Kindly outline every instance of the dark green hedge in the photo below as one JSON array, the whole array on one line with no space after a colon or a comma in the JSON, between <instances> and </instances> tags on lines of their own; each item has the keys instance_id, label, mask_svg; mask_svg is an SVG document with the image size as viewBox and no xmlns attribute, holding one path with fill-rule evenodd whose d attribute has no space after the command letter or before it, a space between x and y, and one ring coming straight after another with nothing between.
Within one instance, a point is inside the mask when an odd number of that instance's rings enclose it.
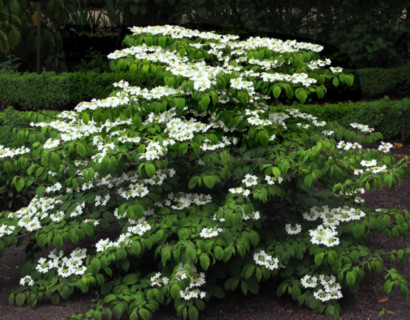
<instances>
[{"instance_id":1,"label":"dark green hedge","mask_svg":"<svg viewBox=\"0 0 410 320\"><path fill-rule=\"evenodd\" d=\"M340 124L347 127L354 122L368 125L377 131L382 133L384 138L388 140L395 139L402 139L402 133L407 141L410 137L410 99L396 100L391 100L387 98L379 100L368 102L340 103L336 104L312 105L293 105L303 112L310 113L327 122L336 121ZM278 109L286 109L290 106L283 106ZM402 129L403 120L405 125L404 131Z\"/></svg>"},{"instance_id":2,"label":"dark green hedge","mask_svg":"<svg viewBox=\"0 0 410 320\"><path fill-rule=\"evenodd\" d=\"M17 74L0 74L0 108L4 109L11 106L19 110L29 110L52 109L56 110L69 109L73 109L79 102L90 100L93 98L106 98L113 90L113 83L123 79L128 81L133 85L144 87L153 87L161 84L160 79L156 79L154 75L143 73L136 74L126 73L104 73L100 74L92 72L84 73L79 72L73 73L63 73L58 75L52 72L45 72L39 75L34 73L29 73L21 75Z\"/></svg>"},{"instance_id":3,"label":"dark green hedge","mask_svg":"<svg viewBox=\"0 0 410 320\"><path fill-rule=\"evenodd\" d=\"M396 97L410 97L410 64L406 65L401 67L384 69L380 68L370 68L354 70L352 71L358 80L356 83L356 89L360 89L362 94L362 98L368 99L377 98L381 98L385 96Z\"/></svg>"}]
</instances>

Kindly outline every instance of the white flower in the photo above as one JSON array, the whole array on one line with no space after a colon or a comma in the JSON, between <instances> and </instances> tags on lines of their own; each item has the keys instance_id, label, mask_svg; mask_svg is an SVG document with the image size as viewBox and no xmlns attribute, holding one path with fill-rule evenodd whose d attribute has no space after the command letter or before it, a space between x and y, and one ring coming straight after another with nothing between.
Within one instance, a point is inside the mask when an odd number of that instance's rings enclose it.
<instances>
[{"instance_id":1,"label":"white flower","mask_svg":"<svg viewBox=\"0 0 410 320\"><path fill-rule=\"evenodd\" d=\"M31 277L31 276L28 275L20 279L20 285L23 286L32 286L34 285L34 281Z\"/></svg>"},{"instance_id":2,"label":"white flower","mask_svg":"<svg viewBox=\"0 0 410 320\"><path fill-rule=\"evenodd\" d=\"M343 68L339 67L330 67L330 70L334 73L339 74L337 73L341 73L343 72Z\"/></svg>"},{"instance_id":3,"label":"white flower","mask_svg":"<svg viewBox=\"0 0 410 320\"><path fill-rule=\"evenodd\" d=\"M113 246L113 244L108 237L107 239L103 240L104 239L99 240L96 244L96 250L97 252L101 252Z\"/></svg>"},{"instance_id":4,"label":"white flower","mask_svg":"<svg viewBox=\"0 0 410 320\"><path fill-rule=\"evenodd\" d=\"M377 160L373 159L374 160L363 160L359 163L364 167L373 167L377 165Z\"/></svg>"},{"instance_id":5,"label":"white flower","mask_svg":"<svg viewBox=\"0 0 410 320\"><path fill-rule=\"evenodd\" d=\"M262 250L252 256L255 262L255 264L263 266L270 270L275 270L279 268L279 260L269 255L263 250Z\"/></svg>"},{"instance_id":6,"label":"white flower","mask_svg":"<svg viewBox=\"0 0 410 320\"><path fill-rule=\"evenodd\" d=\"M322 289L318 289L320 290L314 292L313 294L314 298L323 302L326 302L332 299L332 296L327 292Z\"/></svg>"},{"instance_id":7,"label":"white flower","mask_svg":"<svg viewBox=\"0 0 410 320\"><path fill-rule=\"evenodd\" d=\"M52 138L49 139L44 143L43 148L46 149L50 149L58 147L60 145L61 141L57 139L50 139Z\"/></svg>"},{"instance_id":8,"label":"white flower","mask_svg":"<svg viewBox=\"0 0 410 320\"><path fill-rule=\"evenodd\" d=\"M247 213L243 212L243 220L245 220L245 221L250 219L255 220L260 220L260 215L259 211L254 211L254 212L246 214Z\"/></svg>"},{"instance_id":9,"label":"white flower","mask_svg":"<svg viewBox=\"0 0 410 320\"><path fill-rule=\"evenodd\" d=\"M390 143L381 142L381 144L378 148L378 150L382 152L387 153L389 152L392 147L393 149L393 145Z\"/></svg>"},{"instance_id":10,"label":"white flower","mask_svg":"<svg viewBox=\"0 0 410 320\"><path fill-rule=\"evenodd\" d=\"M159 272L150 278L151 284L152 287L157 286L162 286L168 283L169 281L170 280L166 277L161 277L161 273Z\"/></svg>"},{"instance_id":11,"label":"white flower","mask_svg":"<svg viewBox=\"0 0 410 320\"><path fill-rule=\"evenodd\" d=\"M257 185L257 176L252 175L248 174L247 173L242 181L246 186L247 187L254 186L252 185Z\"/></svg>"},{"instance_id":12,"label":"white flower","mask_svg":"<svg viewBox=\"0 0 410 320\"><path fill-rule=\"evenodd\" d=\"M302 231L302 228L300 224L290 225L292 224L286 224L285 227L286 231L289 235L293 235L298 234Z\"/></svg>"},{"instance_id":13,"label":"white flower","mask_svg":"<svg viewBox=\"0 0 410 320\"><path fill-rule=\"evenodd\" d=\"M317 285L318 280L317 277L308 275L306 275L300 280L303 287L306 288L315 288Z\"/></svg>"},{"instance_id":14,"label":"white flower","mask_svg":"<svg viewBox=\"0 0 410 320\"><path fill-rule=\"evenodd\" d=\"M212 228L203 228L200 233L200 236L204 238L211 238L216 236L224 230L221 228L214 227Z\"/></svg>"}]
</instances>

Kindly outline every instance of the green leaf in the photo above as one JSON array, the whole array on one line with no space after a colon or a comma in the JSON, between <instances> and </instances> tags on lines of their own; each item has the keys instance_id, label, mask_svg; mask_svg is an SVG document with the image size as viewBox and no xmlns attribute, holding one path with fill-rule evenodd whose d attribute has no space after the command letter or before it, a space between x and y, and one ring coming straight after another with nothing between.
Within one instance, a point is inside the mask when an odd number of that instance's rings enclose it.
<instances>
[{"instance_id":1,"label":"green leaf","mask_svg":"<svg viewBox=\"0 0 410 320\"><path fill-rule=\"evenodd\" d=\"M82 116L82 120L86 126L88 124L90 119L88 114L87 113L83 113Z\"/></svg>"},{"instance_id":2,"label":"green leaf","mask_svg":"<svg viewBox=\"0 0 410 320\"><path fill-rule=\"evenodd\" d=\"M171 287L170 291L172 299L176 299L180 297L180 293L181 289L180 288L177 284L173 284Z\"/></svg>"},{"instance_id":3,"label":"green leaf","mask_svg":"<svg viewBox=\"0 0 410 320\"><path fill-rule=\"evenodd\" d=\"M151 163L146 163L145 166L145 171L148 177L150 178L154 176L156 171L155 166Z\"/></svg>"},{"instance_id":4,"label":"green leaf","mask_svg":"<svg viewBox=\"0 0 410 320\"><path fill-rule=\"evenodd\" d=\"M305 176L304 179L304 185L306 188L310 188L313 182L313 178L311 174L309 174Z\"/></svg>"},{"instance_id":5,"label":"green leaf","mask_svg":"<svg viewBox=\"0 0 410 320\"><path fill-rule=\"evenodd\" d=\"M43 195L45 191L45 187L44 186L40 186L36 188L36 195L39 197L43 196Z\"/></svg>"},{"instance_id":6,"label":"green leaf","mask_svg":"<svg viewBox=\"0 0 410 320\"><path fill-rule=\"evenodd\" d=\"M188 316L190 320L197 320L198 318L198 311L196 307L192 306L190 306L188 310Z\"/></svg>"},{"instance_id":7,"label":"green leaf","mask_svg":"<svg viewBox=\"0 0 410 320\"><path fill-rule=\"evenodd\" d=\"M87 151L85 145L81 143L77 143L76 148L76 150L77 154L81 156L81 157L85 157L87 155Z\"/></svg>"},{"instance_id":8,"label":"green leaf","mask_svg":"<svg viewBox=\"0 0 410 320\"><path fill-rule=\"evenodd\" d=\"M315 256L314 261L316 266L320 266L323 261L325 253L323 252L321 253L320 253L316 255Z\"/></svg>"},{"instance_id":9,"label":"green leaf","mask_svg":"<svg viewBox=\"0 0 410 320\"><path fill-rule=\"evenodd\" d=\"M16 300L16 305L19 307L23 306L24 302L25 302L26 296L24 293L19 293L18 295L17 293Z\"/></svg>"},{"instance_id":10,"label":"green leaf","mask_svg":"<svg viewBox=\"0 0 410 320\"><path fill-rule=\"evenodd\" d=\"M214 186L216 181L215 176L203 176L203 180L205 185L210 189L213 189Z\"/></svg>"},{"instance_id":11,"label":"green leaf","mask_svg":"<svg viewBox=\"0 0 410 320\"><path fill-rule=\"evenodd\" d=\"M285 90L286 95L289 100L292 100L294 96L294 92L292 88L289 84L284 84L283 86Z\"/></svg>"},{"instance_id":12,"label":"green leaf","mask_svg":"<svg viewBox=\"0 0 410 320\"><path fill-rule=\"evenodd\" d=\"M354 76L352 75L346 75L345 77L345 81L348 86L352 86L354 82Z\"/></svg>"},{"instance_id":13,"label":"green leaf","mask_svg":"<svg viewBox=\"0 0 410 320\"><path fill-rule=\"evenodd\" d=\"M16 186L16 190L19 192L23 189L25 185L25 181L21 178L17 181L15 188Z\"/></svg>"},{"instance_id":14,"label":"green leaf","mask_svg":"<svg viewBox=\"0 0 410 320\"><path fill-rule=\"evenodd\" d=\"M393 186L394 178L390 175L385 175L384 178L384 184L386 188L391 188Z\"/></svg>"},{"instance_id":15,"label":"green leaf","mask_svg":"<svg viewBox=\"0 0 410 320\"><path fill-rule=\"evenodd\" d=\"M323 88L319 87L317 87L316 90L316 94L318 98L319 99L323 99L324 97L324 92Z\"/></svg>"},{"instance_id":16,"label":"green leaf","mask_svg":"<svg viewBox=\"0 0 410 320\"><path fill-rule=\"evenodd\" d=\"M56 167L57 169L60 163L60 158L58 154L54 152L51 152L50 157L49 163L51 167L52 168L56 169Z\"/></svg>"},{"instance_id":17,"label":"green leaf","mask_svg":"<svg viewBox=\"0 0 410 320\"><path fill-rule=\"evenodd\" d=\"M203 253L202 253L200 257L200 264L202 268L202 269L206 271L209 267L210 263L210 259L207 254Z\"/></svg>"},{"instance_id":18,"label":"green leaf","mask_svg":"<svg viewBox=\"0 0 410 320\"><path fill-rule=\"evenodd\" d=\"M278 99L281 93L281 87L277 85L276 84L273 88L273 95L275 99Z\"/></svg>"},{"instance_id":19,"label":"green leaf","mask_svg":"<svg viewBox=\"0 0 410 320\"><path fill-rule=\"evenodd\" d=\"M201 109L200 107L201 111L206 111L208 108L210 102L210 98L209 95L204 95L200 101L200 104L199 102Z\"/></svg>"},{"instance_id":20,"label":"green leaf","mask_svg":"<svg viewBox=\"0 0 410 320\"><path fill-rule=\"evenodd\" d=\"M63 238L59 232L58 234L54 235L53 241L53 245L57 248L59 249L62 248L63 244Z\"/></svg>"},{"instance_id":21,"label":"green leaf","mask_svg":"<svg viewBox=\"0 0 410 320\"><path fill-rule=\"evenodd\" d=\"M218 260L222 260L224 256L224 252L222 248L220 246L216 246L214 249L215 258Z\"/></svg>"},{"instance_id":22,"label":"green leaf","mask_svg":"<svg viewBox=\"0 0 410 320\"><path fill-rule=\"evenodd\" d=\"M347 272L346 277L347 285L348 283L349 287L353 286L354 285L356 280L355 273L351 271L349 272Z\"/></svg>"},{"instance_id":23,"label":"green leaf","mask_svg":"<svg viewBox=\"0 0 410 320\"><path fill-rule=\"evenodd\" d=\"M129 274L123 278L122 282L127 285L131 285L136 283L138 280L138 275L134 273L133 274Z\"/></svg>"},{"instance_id":24,"label":"green leaf","mask_svg":"<svg viewBox=\"0 0 410 320\"><path fill-rule=\"evenodd\" d=\"M296 88L295 94L297 99L303 104L304 104L308 96L307 92L302 88L298 88L297 90Z\"/></svg>"},{"instance_id":25,"label":"green leaf","mask_svg":"<svg viewBox=\"0 0 410 320\"><path fill-rule=\"evenodd\" d=\"M337 76L333 78L332 82L335 88L336 86L336 89L339 85L339 80Z\"/></svg>"},{"instance_id":26,"label":"green leaf","mask_svg":"<svg viewBox=\"0 0 410 320\"><path fill-rule=\"evenodd\" d=\"M103 313L102 316L102 320L111 320L112 318L112 311L110 309L106 308Z\"/></svg>"},{"instance_id":27,"label":"green leaf","mask_svg":"<svg viewBox=\"0 0 410 320\"><path fill-rule=\"evenodd\" d=\"M101 267L101 263L99 259L97 258L93 258L89 266L90 271L94 274L97 274L99 271Z\"/></svg>"},{"instance_id":28,"label":"green leaf","mask_svg":"<svg viewBox=\"0 0 410 320\"><path fill-rule=\"evenodd\" d=\"M255 270L255 266L252 265L248 267L245 273L245 279L249 279L253 274Z\"/></svg>"}]
</instances>

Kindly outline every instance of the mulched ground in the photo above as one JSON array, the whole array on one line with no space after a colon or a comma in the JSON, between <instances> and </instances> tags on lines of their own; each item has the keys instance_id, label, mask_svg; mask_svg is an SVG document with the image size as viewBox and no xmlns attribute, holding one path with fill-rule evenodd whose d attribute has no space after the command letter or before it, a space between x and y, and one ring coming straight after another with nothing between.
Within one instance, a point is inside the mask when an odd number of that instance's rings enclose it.
<instances>
[{"instance_id":1,"label":"mulched ground","mask_svg":"<svg viewBox=\"0 0 410 320\"><path fill-rule=\"evenodd\" d=\"M258 296L250 295L246 297L238 293L230 293L224 300L213 300L208 303L206 310L202 312L200 318L204 320L266 320L275 319L280 320L319 319L328 319L324 316L316 314L305 308L299 308L297 304L288 298L279 299L275 298L275 288L271 283L266 283L261 286L261 291ZM60 306L42 305L33 310L28 307L17 308L8 305L8 295L11 289L18 287L20 276L20 267L24 258L24 250L20 248L10 248L0 260L0 320L7 320L44 320L54 320L68 318L74 313L83 313L89 310L92 304L90 298L78 295L62 302ZM339 320L360 320L381 319L404 320L410 319L410 299L403 298L397 288L388 295L383 290L384 277L376 273L367 275L360 288L358 293L354 295L348 292L344 292L344 297L341 301L343 312ZM394 208L410 211L410 179L406 178L400 185L387 190L383 189L366 193L364 197L368 206L372 208ZM398 249L410 247L410 238L386 239L382 234L372 240L370 247L384 249ZM154 319L161 320L177 320L174 309L170 307L163 310L155 315ZM405 143L403 147L392 150L399 157L410 154L410 143ZM408 262L403 268L399 268L399 272L410 281L410 266ZM379 316L381 309L390 312ZM385 267L393 267L387 263Z\"/></svg>"}]
</instances>

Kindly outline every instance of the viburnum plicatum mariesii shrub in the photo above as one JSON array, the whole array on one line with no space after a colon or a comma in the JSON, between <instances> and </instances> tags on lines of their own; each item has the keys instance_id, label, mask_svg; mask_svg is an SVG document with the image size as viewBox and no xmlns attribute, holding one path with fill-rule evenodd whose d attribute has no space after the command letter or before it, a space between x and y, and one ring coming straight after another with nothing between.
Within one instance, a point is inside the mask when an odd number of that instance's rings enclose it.
<instances>
[{"instance_id":1,"label":"viburnum plicatum mariesii shrub","mask_svg":"<svg viewBox=\"0 0 410 320\"><path fill-rule=\"evenodd\" d=\"M79 103L73 111L64 111L53 120L31 123L31 128L12 132L23 143L21 148L1 147L2 179L27 199L27 205L13 212L1 212L0 243L1 251L13 244L21 245L25 237L27 259L22 269L21 287L10 295L10 302L19 306L66 299L76 292L95 292L97 299L93 310L73 317L90 319L149 318L163 305L174 304L177 315L194 320L212 297L222 298L226 292L239 288L244 293L257 294L261 282L271 279L277 282L277 295L290 294L299 304L336 318L341 311L338 301L346 290L356 292L367 270L382 271L385 256L402 263L409 249L386 252L369 250L365 243L377 232L382 231L388 236L407 235L410 214L392 210L374 210L367 208L359 195L371 188L392 187L407 173L408 158L397 161L389 152L391 143L375 144L382 137L367 126L354 123L348 128L323 121L291 107L280 113L274 105L296 99L303 103L312 95L323 99L327 85L352 84L354 78L318 56L323 47L313 44L264 38L252 38L242 41L237 37L168 26L131 28L133 34L123 41L129 47L109 55L112 69L154 73L165 85L148 90L122 81L115 84L118 91L105 99ZM386 292L399 285L403 295L407 294L407 282L394 268L386 271Z\"/></svg>"}]
</instances>

